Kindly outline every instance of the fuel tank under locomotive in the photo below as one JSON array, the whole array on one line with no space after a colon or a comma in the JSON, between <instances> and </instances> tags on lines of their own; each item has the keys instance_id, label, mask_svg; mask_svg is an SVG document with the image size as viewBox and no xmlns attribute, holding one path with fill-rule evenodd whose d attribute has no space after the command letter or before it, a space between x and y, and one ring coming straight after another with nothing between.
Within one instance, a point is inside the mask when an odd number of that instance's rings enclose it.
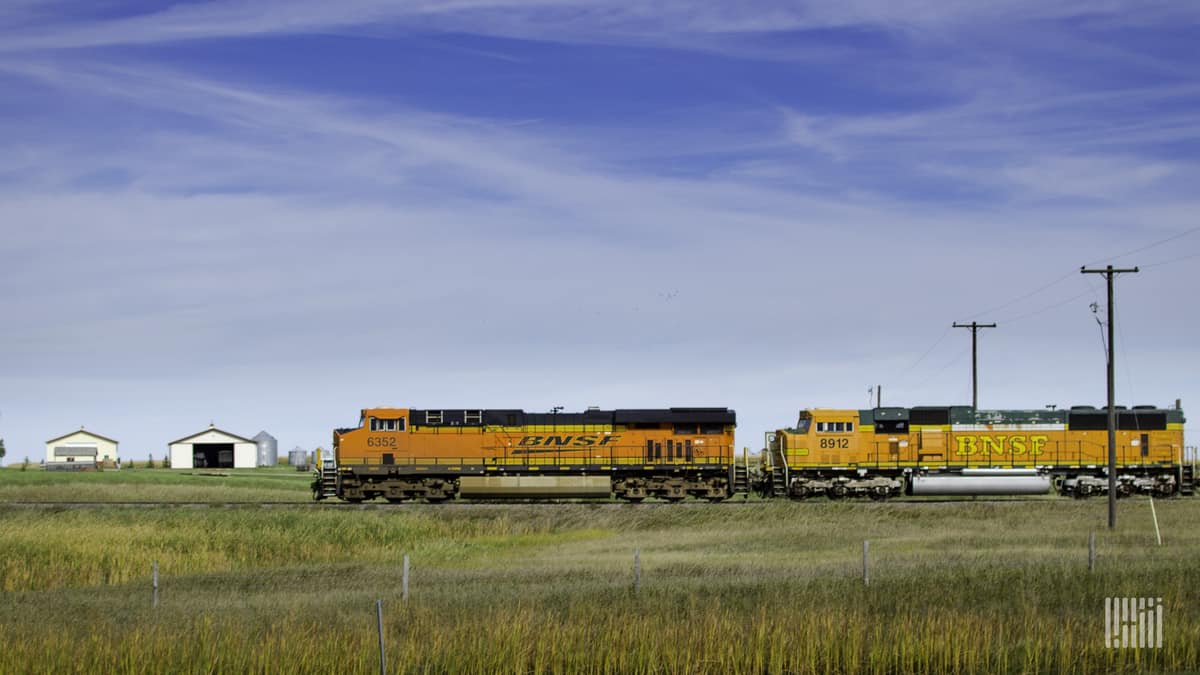
<instances>
[{"instance_id":1,"label":"fuel tank under locomotive","mask_svg":"<svg viewBox=\"0 0 1200 675\"><path fill-rule=\"evenodd\" d=\"M908 484L908 495L1032 495L1047 494L1051 487L1051 475L1027 469L964 469L959 473L930 475L912 474Z\"/></svg>"}]
</instances>

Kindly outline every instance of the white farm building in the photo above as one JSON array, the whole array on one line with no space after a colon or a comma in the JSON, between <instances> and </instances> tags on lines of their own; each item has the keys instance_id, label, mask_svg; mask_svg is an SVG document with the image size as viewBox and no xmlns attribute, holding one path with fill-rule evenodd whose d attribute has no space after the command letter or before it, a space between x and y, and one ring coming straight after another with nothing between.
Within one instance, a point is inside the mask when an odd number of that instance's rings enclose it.
<instances>
[{"instance_id":1,"label":"white farm building","mask_svg":"<svg viewBox=\"0 0 1200 675\"><path fill-rule=\"evenodd\" d=\"M117 461L118 441L85 430L82 426L79 430L46 441L46 465L95 465L105 463L113 464Z\"/></svg>"},{"instance_id":2,"label":"white farm building","mask_svg":"<svg viewBox=\"0 0 1200 675\"><path fill-rule=\"evenodd\" d=\"M255 468L257 461L257 446L255 441L221 430L211 425L208 429L171 442L169 446L170 466L176 469L209 468Z\"/></svg>"}]
</instances>

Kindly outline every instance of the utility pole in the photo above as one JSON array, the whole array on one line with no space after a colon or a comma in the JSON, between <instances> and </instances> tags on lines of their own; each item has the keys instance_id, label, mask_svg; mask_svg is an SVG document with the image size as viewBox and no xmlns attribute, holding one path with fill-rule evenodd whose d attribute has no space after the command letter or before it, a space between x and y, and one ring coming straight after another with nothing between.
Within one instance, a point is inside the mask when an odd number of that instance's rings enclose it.
<instances>
[{"instance_id":1,"label":"utility pole","mask_svg":"<svg viewBox=\"0 0 1200 675\"><path fill-rule=\"evenodd\" d=\"M1085 265L1080 271L1084 274L1092 273L1105 275L1107 283L1107 374L1107 399L1108 455L1108 494L1109 498L1108 527L1114 530L1116 525L1116 495L1117 491L1116 450L1116 429L1114 364L1115 360L1114 345L1114 308L1113 281L1116 274L1140 272L1138 268L1116 269L1110 264L1103 269L1087 269Z\"/></svg>"},{"instance_id":2,"label":"utility pole","mask_svg":"<svg viewBox=\"0 0 1200 675\"><path fill-rule=\"evenodd\" d=\"M979 329L986 328L994 328L998 325L994 323L988 324L981 324L973 321L969 324L964 324L954 323L952 327L961 328L971 328L972 338L972 408L978 410L977 399L977 334Z\"/></svg>"}]
</instances>

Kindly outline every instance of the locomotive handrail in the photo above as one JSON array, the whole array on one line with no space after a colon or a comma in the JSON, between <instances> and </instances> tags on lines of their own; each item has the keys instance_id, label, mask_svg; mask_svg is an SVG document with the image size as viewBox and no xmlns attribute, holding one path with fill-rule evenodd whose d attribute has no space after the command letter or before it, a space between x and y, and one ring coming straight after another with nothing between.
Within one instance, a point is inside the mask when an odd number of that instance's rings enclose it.
<instances>
[{"instance_id":1,"label":"locomotive handrail","mask_svg":"<svg viewBox=\"0 0 1200 675\"><path fill-rule=\"evenodd\" d=\"M619 456L620 450L641 452L641 446L615 446L606 454L597 456L593 451L590 455L583 455L584 449L578 454L567 452L528 454L503 453L470 457L462 456L455 457L411 455L393 455L391 463L385 463L382 457L369 456L349 458L340 463L347 465L410 466L466 466L506 467L603 465L614 466L676 466L680 467L695 466L728 465L733 463L732 446L708 446L715 451L689 460L684 457L657 457L650 460L644 456Z\"/></svg>"}]
</instances>

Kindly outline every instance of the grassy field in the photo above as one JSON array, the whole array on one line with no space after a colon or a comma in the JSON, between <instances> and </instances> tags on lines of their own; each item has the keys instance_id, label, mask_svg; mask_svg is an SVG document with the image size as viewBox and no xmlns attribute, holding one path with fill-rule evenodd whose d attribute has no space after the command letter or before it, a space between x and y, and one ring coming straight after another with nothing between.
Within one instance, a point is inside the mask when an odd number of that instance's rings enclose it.
<instances>
[{"instance_id":1,"label":"grassy field","mask_svg":"<svg viewBox=\"0 0 1200 675\"><path fill-rule=\"evenodd\" d=\"M313 474L285 466L252 469L191 470L153 469L144 468L80 472L45 471L34 464L23 472L18 465L0 469L0 502L242 502L311 502L310 484Z\"/></svg>"},{"instance_id":2,"label":"grassy field","mask_svg":"<svg viewBox=\"0 0 1200 675\"><path fill-rule=\"evenodd\" d=\"M36 508L0 504L0 628L5 636L0 672L379 672L374 600L384 601L386 655L390 672L810 673L1181 672L1200 670L1199 499L1156 502L1165 545L1156 548L1147 500L1122 501L1120 529L1107 533L1104 501L891 504L814 502L707 505L415 505L374 509L342 507ZM1162 596L1166 608L1163 650L1105 650L1103 604L1105 596ZM411 599L400 601L401 558L412 558ZM871 584L861 580L862 539L871 540ZM1097 532L1098 570L1087 572L1087 536ZM633 549L641 550L641 592L632 592ZM159 561L160 605L152 608L151 568Z\"/></svg>"}]
</instances>

